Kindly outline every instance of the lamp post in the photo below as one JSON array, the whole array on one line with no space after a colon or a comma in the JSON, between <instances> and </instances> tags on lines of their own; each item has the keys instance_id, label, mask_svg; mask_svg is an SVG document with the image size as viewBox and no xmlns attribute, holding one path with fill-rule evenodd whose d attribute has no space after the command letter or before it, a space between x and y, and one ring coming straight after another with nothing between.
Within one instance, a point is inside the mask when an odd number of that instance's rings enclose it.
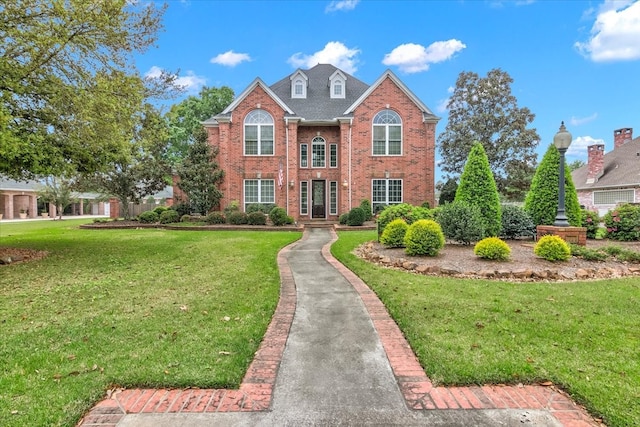
<instances>
[{"instance_id":1,"label":"lamp post","mask_svg":"<svg viewBox=\"0 0 640 427\"><path fill-rule=\"evenodd\" d=\"M565 212L565 154L572 140L572 135L567 131L563 122L562 122L559 130L554 137L553 141L560 154L559 177L559 183L558 206L557 214L553 225L559 227L568 227L569 225Z\"/></svg>"}]
</instances>

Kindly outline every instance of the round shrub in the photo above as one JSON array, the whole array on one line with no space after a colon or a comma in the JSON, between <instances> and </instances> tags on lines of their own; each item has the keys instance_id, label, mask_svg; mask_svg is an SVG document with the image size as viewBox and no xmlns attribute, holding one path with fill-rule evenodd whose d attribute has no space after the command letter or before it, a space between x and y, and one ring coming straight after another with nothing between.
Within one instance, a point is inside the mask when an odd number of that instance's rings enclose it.
<instances>
[{"instance_id":1,"label":"round shrub","mask_svg":"<svg viewBox=\"0 0 640 427\"><path fill-rule=\"evenodd\" d=\"M600 218L597 212L583 209L581 211L581 217L582 221L581 226L587 228L586 232L587 238L591 239L595 239L599 228Z\"/></svg>"},{"instance_id":2,"label":"round shrub","mask_svg":"<svg viewBox=\"0 0 640 427\"><path fill-rule=\"evenodd\" d=\"M208 214L205 218L205 222L208 224L224 224L226 223L226 219L223 213L221 212L215 211L217 212L212 212Z\"/></svg>"},{"instance_id":3,"label":"round shrub","mask_svg":"<svg viewBox=\"0 0 640 427\"><path fill-rule=\"evenodd\" d=\"M140 223L149 224L155 223L158 222L159 216L157 213L152 210L148 211L145 211L138 215L138 219Z\"/></svg>"},{"instance_id":4,"label":"round shrub","mask_svg":"<svg viewBox=\"0 0 640 427\"><path fill-rule=\"evenodd\" d=\"M250 213L247 215L248 224L253 225L266 225L266 221L267 217L266 216L263 212L259 211L255 211Z\"/></svg>"},{"instance_id":5,"label":"round shrub","mask_svg":"<svg viewBox=\"0 0 640 427\"><path fill-rule=\"evenodd\" d=\"M248 224L248 217L246 213L245 212L235 211L230 212L227 217L227 222L230 224L237 225L241 225Z\"/></svg>"},{"instance_id":6,"label":"round shrub","mask_svg":"<svg viewBox=\"0 0 640 427\"><path fill-rule=\"evenodd\" d=\"M617 207L616 209L607 213L603 218L607 231L607 238L620 241L629 241L640 240L640 206L634 206L627 203Z\"/></svg>"},{"instance_id":7,"label":"round shrub","mask_svg":"<svg viewBox=\"0 0 640 427\"><path fill-rule=\"evenodd\" d=\"M275 206L269 213L269 217L274 226L282 226L288 223L288 220L286 211L284 208Z\"/></svg>"},{"instance_id":8,"label":"round shrub","mask_svg":"<svg viewBox=\"0 0 640 427\"><path fill-rule=\"evenodd\" d=\"M372 207L370 201L367 199L363 199L361 202L359 207L364 211L365 215L365 221L370 221L373 217Z\"/></svg>"},{"instance_id":9,"label":"round shrub","mask_svg":"<svg viewBox=\"0 0 640 427\"><path fill-rule=\"evenodd\" d=\"M495 237L488 237L478 242L474 248L474 254L481 258L492 260L499 260L501 261L506 260L510 257L511 250L508 244L499 238Z\"/></svg>"},{"instance_id":10,"label":"round shrub","mask_svg":"<svg viewBox=\"0 0 640 427\"><path fill-rule=\"evenodd\" d=\"M568 244L563 239L558 236L552 235L546 235L539 239L539 240L534 247L534 253L538 256L549 261L567 261L571 256L571 250Z\"/></svg>"},{"instance_id":11,"label":"round shrub","mask_svg":"<svg viewBox=\"0 0 640 427\"><path fill-rule=\"evenodd\" d=\"M405 252L409 255L420 255L435 256L444 247L445 239L441 228L439 224L432 220L418 220L410 225L404 238Z\"/></svg>"},{"instance_id":12,"label":"round shrub","mask_svg":"<svg viewBox=\"0 0 640 427\"><path fill-rule=\"evenodd\" d=\"M408 229L408 224L402 219L396 219L389 223L385 228L380 238L380 242L384 245L388 247L404 247L404 238Z\"/></svg>"},{"instance_id":13,"label":"round shrub","mask_svg":"<svg viewBox=\"0 0 640 427\"><path fill-rule=\"evenodd\" d=\"M180 222L191 222L191 216L189 215L182 215L180 219Z\"/></svg>"},{"instance_id":14,"label":"round shrub","mask_svg":"<svg viewBox=\"0 0 640 427\"><path fill-rule=\"evenodd\" d=\"M179 213L175 210L171 209L166 210L160 214L159 221L162 224L174 223L179 221L180 217Z\"/></svg>"},{"instance_id":15,"label":"round shrub","mask_svg":"<svg viewBox=\"0 0 640 427\"><path fill-rule=\"evenodd\" d=\"M157 213L159 215L163 212L169 209L169 207L165 206L158 206L152 210Z\"/></svg>"},{"instance_id":16,"label":"round shrub","mask_svg":"<svg viewBox=\"0 0 640 427\"><path fill-rule=\"evenodd\" d=\"M536 234L536 227L531 217L523 208L512 205L503 205L502 209L501 228L500 237L507 239L513 239L525 237L534 237Z\"/></svg>"},{"instance_id":17,"label":"round shrub","mask_svg":"<svg viewBox=\"0 0 640 427\"><path fill-rule=\"evenodd\" d=\"M467 245L471 243L482 239L485 232L485 224L480 210L477 206L469 204L465 202L455 201L455 202L446 204L440 208L437 219L446 238L453 241Z\"/></svg>"},{"instance_id":18,"label":"round shrub","mask_svg":"<svg viewBox=\"0 0 640 427\"><path fill-rule=\"evenodd\" d=\"M417 207L406 203L402 203L385 207L380 213L378 217L378 229L381 233L388 223L389 223L395 219L401 218L409 225L418 220L423 219L433 219L433 215L430 210L422 207Z\"/></svg>"},{"instance_id":19,"label":"round shrub","mask_svg":"<svg viewBox=\"0 0 640 427\"><path fill-rule=\"evenodd\" d=\"M352 209L348 214L347 221L347 225L352 226L361 226L365 223L366 213L361 207L357 207Z\"/></svg>"},{"instance_id":20,"label":"round shrub","mask_svg":"<svg viewBox=\"0 0 640 427\"><path fill-rule=\"evenodd\" d=\"M342 225L346 225L347 223L348 217L348 213L344 213L339 216L339 224Z\"/></svg>"}]
</instances>

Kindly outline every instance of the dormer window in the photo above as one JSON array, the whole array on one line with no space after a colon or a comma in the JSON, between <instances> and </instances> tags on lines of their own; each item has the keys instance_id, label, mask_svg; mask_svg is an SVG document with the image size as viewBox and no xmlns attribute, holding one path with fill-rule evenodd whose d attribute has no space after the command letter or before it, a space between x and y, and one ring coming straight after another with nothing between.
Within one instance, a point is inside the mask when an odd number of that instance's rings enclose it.
<instances>
[{"instance_id":1,"label":"dormer window","mask_svg":"<svg viewBox=\"0 0 640 427\"><path fill-rule=\"evenodd\" d=\"M298 71L291 76L291 98L305 99L307 96L307 84L308 78L302 71Z\"/></svg>"},{"instance_id":2,"label":"dormer window","mask_svg":"<svg viewBox=\"0 0 640 427\"><path fill-rule=\"evenodd\" d=\"M329 77L330 95L331 98L344 99L346 90L346 76L339 70L337 70Z\"/></svg>"}]
</instances>

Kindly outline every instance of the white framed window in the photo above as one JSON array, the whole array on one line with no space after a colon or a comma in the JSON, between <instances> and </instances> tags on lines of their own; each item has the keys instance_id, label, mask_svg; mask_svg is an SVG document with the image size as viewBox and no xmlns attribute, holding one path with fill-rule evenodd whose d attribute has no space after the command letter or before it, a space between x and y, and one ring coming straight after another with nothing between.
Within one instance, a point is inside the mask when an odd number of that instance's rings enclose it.
<instances>
[{"instance_id":1,"label":"white framed window","mask_svg":"<svg viewBox=\"0 0 640 427\"><path fill-rule=\"evenodd\" d=\"M614 205L618 203L622 203L626 202L630 203L634 203L635 191L632 189L625 189L621 190L595 191L593 193L593 199L594 205Z\"/></svg>"},{"instance_id":2,"label":"white framed window","mask_svg":"<svg viewBox=\"0 0 640 427\"><path fill-rule=\"evenodd\" d=\"M244 124L244 155L248 156L257 155L261 155L265 156L274 154L274 121L272 116L266 111L258 109L252 111L245 117Z\"/></svg>"},{"instance_id":3,"label":"white framed window","mask_svg":"<svg viewBox=\"0 0 640 427\"><path fill-rule=\"evenodd\" d=\"M307 87L308 77L301 71L299 70L290 77L291 85L291 98L296 99L305 99L307 96Z\"/></svg>"},{"instance_id":4,"label":"white framed window","mask_svg":"<svg viewBox=\"0 0 640 427\"><path fill-rule=\"evenodd\" d=\"M302 98L304 94L304 85L302 79L296 79L294 83L294 97L297 98Z\"/></svg>"},{"instance_id":5,"label":"white framed window","mask_svg":"<svg viewBox=\"0 0 640 427\"><path fill-rule=\"evenodd\" d=\"M373 123L373 155L378 156L393 156L402 155L402 121L400 117L395 111L386 109L381 111L374 116Z\"/></svg>"},{"instance_id":6,"label":"white framed window","mask_svg":"<svg viewBox=\"0 0 640 427\"><path fill-rule=\"evenodd\" d=\"M308 203L309 197L308 186L308 182L306 181L301 181L300 184L300 214L303 215L308 215Z\"/></svg>"},{"instance_id":7,"label":"white framed window","mask_svg":"<svg viewBox=\"0 0 640 427\"><path fill-rule=\"evenodd\" d=\"M326 164L326 152L325 154L326 144L324 138L318 136L313 139L312 144L312 168L324 168Z\"/></svg>"},{"instance_id":8,"label":"white framed window","mask_svg":"<svg viewBox=\"0 0 640 427\"><path fill-rule=\"evenodd\" d=\"M336 70L329 78L330 98L335 99L344 99L346 90L346 82L347 78L340 70Z\"/></svg>"},{"instance_id":9,"label":"white framed window","mask_svg":"<svg viewBox=\"0 0 640 427\"><path fill-rule=\"evenodd\" d=\"M338 166L338 155L337 144L330 144L329 147L330 165L328 165L332 168L337 168Z\"/></svg>"},{"instance_id":10,"label":"white framed window","mask_svg":"<svg viewBox=\"0 0 640 427\"><path fill-rule=\"evenodd\" d=\"M379 209L390 205L402 203L402 179L372 179L372 204L373 212L378 212Z\"/></svg>"},{"instance_id":11,"label":"white framed window","mask_svg":"<svg viewBox=\"0 0 640 427\"><path fill-rule=\"evenodd\" d=\"M275 203L275 181L271 179L249 179L244 181L244 201L245 211L247 205L255 203L264 204Z\"/></svg>"},{"instance_id":12,"label":"white framed window","mask_svg":"<svg viewBox=\"0 0 640 427\"><path fill-rule=\"evenodd\" d=\"M303 168L307 168L308 166L308 144L305 143L300 145L300 167Z\"/></svg>"},{"instance_id":13,"label":"white framed window","mask_svg":"<svg viewBox=\"0 0 640 427\"><path fill-rule=\"evenodd\" d=\"M333 89L333 94L335 98L341 98L343 94L343 85L341 80L336 80L334 83Z\"/></svg>"},{"instance_id":14,"label":"white framed window","mask_svg":"<svg viewBox=\"0 0 640 427\"><path fill-rule=\"evenodd\" d=\"M330 181L329 186L329 215L337 215L338 211L338 185L337 181Z\"/></svg>"}]
</instances>

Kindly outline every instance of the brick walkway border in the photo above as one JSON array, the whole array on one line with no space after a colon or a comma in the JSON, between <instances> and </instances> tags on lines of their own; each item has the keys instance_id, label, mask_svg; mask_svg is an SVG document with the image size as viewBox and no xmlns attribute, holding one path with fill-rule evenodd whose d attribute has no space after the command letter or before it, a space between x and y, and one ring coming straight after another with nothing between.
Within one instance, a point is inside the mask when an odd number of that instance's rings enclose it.
<instances>
[{"instance_id":1,"label":"brick walkway border","mask_svg":"<svg viewBox=\"0 0 640 427\"><path fill-rule=\"evenodd\" d=\"M380 337L381 342L408 407L415 410L454 409L520 409L547 410L565 427L603 426L563 392L555 388L535 385L517 386L492 385L465 387L434 387L422 368L396 323L392 320L383 304L366 284L331 255L330 246L337 238L336 232L331 229L332 239L322 249L322 256L349 281L360 296ZM292 272L286 260L286 254L298 243L294 243L280 251L277 258L281 279L281 294L275 313L262 342L238 390L210 389L137 389L112 391L107 398L96 405L79 423L78 427L114 427L126 414L147 413L196 413L262 411L269 410L277 373L283 354L296 307L296 290ZM304 233L302 239L306 239L308 234Z\"/></svg>"}]
</instances>

